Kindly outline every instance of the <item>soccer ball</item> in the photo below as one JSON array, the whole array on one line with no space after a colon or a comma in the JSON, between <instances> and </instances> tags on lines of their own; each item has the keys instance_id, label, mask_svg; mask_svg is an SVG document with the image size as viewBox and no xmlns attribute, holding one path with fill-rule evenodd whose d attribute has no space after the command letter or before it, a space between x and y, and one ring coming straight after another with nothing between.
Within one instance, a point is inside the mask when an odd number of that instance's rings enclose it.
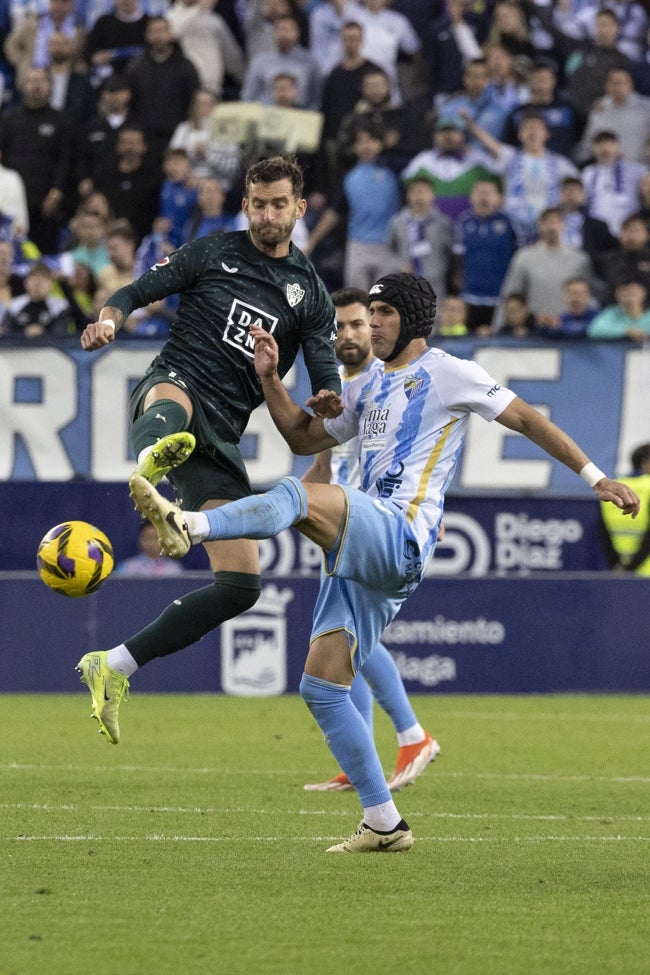
<instances>
[{"instance_id":1,"label":"soccer ball","mask_svg":"<svg viewBox=\"0 0 650 975\"><path fill-rule=\"evenodd\" d=\"M113 548L107 536L100 530L84 521L67 521L52 528L40 542L37 554L37 567L41 580L55 592L70 597L81 597L94 593L110 574L114 565Z\"/></svg>"}]
</instances>

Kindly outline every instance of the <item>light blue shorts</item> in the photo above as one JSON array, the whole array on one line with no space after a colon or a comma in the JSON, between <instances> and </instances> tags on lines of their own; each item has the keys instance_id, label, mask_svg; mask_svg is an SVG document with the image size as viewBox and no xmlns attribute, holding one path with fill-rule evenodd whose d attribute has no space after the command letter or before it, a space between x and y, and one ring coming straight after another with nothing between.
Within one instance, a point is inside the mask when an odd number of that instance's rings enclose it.
<instances>
[{"instance_id":1,"label":"light blue shorts","mask_svg":"<svg viewBox=\"0 0 650 975\"><path fill-rule=\"evenodd\" d=\"M325 553L325 568L314 612L311 639L342 628L348 636L353 667L356 673L363 664L404 601L420 582L425 568L419 546L401 508L392 502L374 499L355 489L343 488L346 498L346 511L341 532L333 549Z\"/></svg>"}]
</instances>

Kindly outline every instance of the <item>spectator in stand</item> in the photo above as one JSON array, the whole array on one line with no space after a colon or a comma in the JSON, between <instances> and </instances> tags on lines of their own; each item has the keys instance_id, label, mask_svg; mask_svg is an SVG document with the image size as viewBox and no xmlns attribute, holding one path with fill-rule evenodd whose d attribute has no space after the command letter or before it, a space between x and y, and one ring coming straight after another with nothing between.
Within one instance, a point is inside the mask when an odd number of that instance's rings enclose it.
<instances>
[{"instance_id":1,"label":"spectator in stand","mask_svg":"<svg viewBox=\"0 0 650 975\"><path fill-rule=\"evenodd\" d=\"M468 335L469 329L467 323L467 307L462 297L455 295L447 295L442 302L437 317L437 325L433 334L443 337L462 337Z\"/></svg>"},{"instance_id":2,"label":"spectator in stand","mask_svg":"<svg viewBox=\"0 0 650 975\"><path fill-rule=\"evenodd\" d=\"M634 574L647 578L650 574L650 443L645 442L633 450L630 458L632 469L632 476L620 479L635 491L642 500L639 516L628 526L619 518L607 511L605 504L600 506L601 521L600 538L609 569L619 574Z\"/></svg>"},{"instance_id":3,"label":"spectator in stand","mask_svg":"<svg viewBox=\"0 0 650 975\"><path fill-rule=\"evenodd\" d=\"M608 285L605 300L608 305L614 300L616 287L622 282L632 277L643 284L650 295L650 235L645 221L639 213L628 216L623 222L616 246L603 254L600 262L599 273Z\"/></svg>"},{"instance_id":4,"label":"spectator in stand","mask_svg":"<svg viewBox=\"0 0 650 975\"><path fill-rule=\"evenodd\" d=\"M274 26L276 19L285 16L293 17L298 25L299 35L299 43L304 49L309 49L309 19L299 0L247 0L243 14L244 36L244 48L249 64L258 53L275 51Z\"/></svg>"},{"instance_id":5,"label":"spectator in stand","mask_svg":"<svg viewBox=\"0 0 650 975\"><path fill-rule=\"evenodd\" d=\"M51 85L50 106L60 111L77 127L85 125L94 114L96 106L96 96L88 78L87 70L76 67L78 63L75 40L62 32L55 32L50 35L48 46L50 57L49 73Z\"/></svg>"},{"instance_id":6,"label":"spectator in stand","mask_svg":"<svg viewBox=\"0 0 650 975\"><path fill-rule=\"evenodd\" d=\"M594 39L576 40L556 27L553 21L553 7L534 4L531 0L523 0L527 8L532 8L546 30L551 34L556 52L564 61L564 69L566 80L564 94L576 112L581 126L585 124L590 110L594 102L605 94L605 85L608 72L613 68L631 69L631 61L618 48L619 27L616 15L607 8L601 8L595 16Z\"/></svg>"},{"instance_id":7,"label":"spectator in stand","mask_svg":"<svg viewBox=\"0 0 650 975\"><path fill-rule=\"evenodd\" d=\"M490 29L486 39L486 47L498 46L507 50L513 58L515 74L521 78L527 76L535 56L535 48L530 37L530 30L524 12L519 5L508 0L501 0L494 5L492 13Z\"/></svg>"},{"instance_id":8,"label":"spectator in stand","mask_svg":"<svg viewBox=\"0 0 650 975\"><path fill-rule=\"evenodd\" d=\"M505 124L502 141L514 146L518 146L518 133L522 118L530 109L542 115L546 123L548 131L547 149L572 159L579 132L579 126L575 111L567 101L556 94L557 76L555 71L548 61L539 61L532 66L527 79L530 99L514 107L510 112Z\"/></svg>"},{"instance_id":9,"label":"spectator in stand","mask_svg":"<svg viewBox=\"0 0 650 975\"><path fill-rule=\"evenodd\" d=\"M112 12L100 16L87 34L83 60L90 66L91 80L95 86L99 86L111 74L124 71L131 60L136 56L142 54L145 48L145 35L148 19L139 0L115 0Z\"/></svg>"},{"instance_id":10,"label":"spectator in stand","mask_svg":"<svg viewBox=\"0 0 650 975\"><path fill-rule=\"evenodd\" d=\"M11 299L24 293L24 279L14 271L14 245L10 240L0 239L0 318Z\"/></svg>"},{"instance_id":11,"label":"spectator in stand","mask_svg":"<svg viewBox=\"0 0 650 975\"><path fill-rule=\"evenodd\" d=\"M363 4L357 9L355 17L362 25L364 32L364 45L363 52L366 57L374 59L382 66L389 76L394 97L398 97L401 89L410 97L425 83L421 41L409 20L402 14L389 8L390 0L364 0ZM407 64L410 70L406 73Z\"/></svg>"},{"instance_id":12,"label":"spectator in stand","mask_svg":"<svg viewBox=\"0 0 650 975\"><path fill-rule=\"evenodd\" d=\"M51 61L49 46L50 36L55 33L62 33L68 36L72 43L72 60L76 61L83 47L84 32L78 25L74 9L74 0L48 0L47 11L39 15L28 13L20 24L12 30L5 41L4 52L8 62L15 70L17 88L23 88L26 72L32 67L49 68Z\"/></svg>"},{"instance_id":13,"label":"spectator in stand","mask_svg":"<svg viewBox=\"0 0 650 975\"><path fill-rule=\"evenodd\" d=\"M644 164L628 160L623 157L617 135L609 130L596 133L591 142L594 162L583 169L582 178L587 198L587 209L589 214L606 222L611 233L618 237L623 222L626 217L637 211L639 204L639 185L648 168Z\"/></svg>"},{"instance_id":14,"label":"spectator in stand","mask_svg":"<svg viewBox=\"0 0 650 975\"><path fill-rule=\"evenodd\" d=\"M0 327L1 334L16 338L35 339L45 337L61 337L68 334L70 322L70 307L66 300L51 294L54 283L54 274L50 267L42 262L37 262L29 268L24 280L25 293L9 300Z\"/></svg>"},{"instance_id":15,"label":"spectator in stand","mask_svg":"<svg viewBox=\"0 0 650 975\"><path fill-rule=\"evenodd\" d=\"M215 178L205 178L199 181L197 203L193 212L186 223L183 234L183 244L211 234L228 232L236 229L236 218L225 212L226 192L219 180Z\"/></svg>"},{"instance_id":16,"label":"spectator in stand","mask_svg":"<svg viewBox=\"0 0 650 975\"><path fill-rule=\"evenodd\" d=\"M175 0L166 15L174 36L179 43L184 54L193 64L199 75L201 87L219 98L223 92L225 74L229 75L239 86L243 82L245 67L244 53L227 23L215 8L216 4L206 4L205 0Z\"/></svg>"},{"instance_id":17,"label":"spectator in stand","mask_svg":"<svg viewBox=\"0 0 650 975\"><path fill-rule=\"evenodd\" d=\"M110 264L101 271L98 276L98 287L102 289L108 289L110 294L119 288L131 283L134 279L134 271L136 247L136 235L128 220L124 219L118 219L109 227L107 235L107 247L110 260Z\"/></svg>"},{"instance_id":18,"label":"spectator in stand","mask_svg":"<svg viewBox=\"0 0 650 975\"><path fill-rule=\"evenodd\" d=\"M650 341L650 313L646 306L648 293L642 282L631 279L619 284L615 291L615 304L607 306L596 316L589 327L588 334L590 339L605 340L627 339L642 344Z\"/></svg>"},{"instance_id":19,"label":"spectator in stand","mask_svg":"<svg viewBox=\"0 0 650 975\"><path fill-rule=\"evenodd\" d=\"M434 186L430 180L422 177L411 180L406 187L406 205L390 220L387 236L387 246L401 263L401 268L429 281L435 292L440 306L447 293L453 242L453 226L451 220L437 208Z\"/></svg>"},{"instance_id":20,"label":"spectator in stand","mask_svg":"<svg viewBox=\"0 0 650 975\"><path fill-rule=\"evenodd\" d=\"M70 229L73 236L70 252L73 262L86 265L97 279L102 270L110 264L110 259L106 245L107 225L106 219L98 213L80 208L70 222Z\"/></svg>"},{"instance_id":21,"label":"spectator in stand","mask_svg":"<svg viewBox=\"0 0 650 975\"><path fill-rule=\"evenodd\" d=\"M409 158L402 153L402 138L405 128L403 107L393 98L389 77L382 68L368 67L363 76L361 83L362 96L351 112L344 117L340 126L337 140L339 160L346 170L355 164L356 158L353 146L358 129L370 126L383 133L383 147L384 159L398 173L407 163Z\"/></svg>"},{"instance_id":22,"label":"spectator in stand","mask_svg":"<svg viewBox=\"0 0 650 975\"><path fill-rule=\"evenodd\" d=\"M587 337L589 326L599 311L588 280L577 277L568 280L564 286L564 310L558 315L542 315L538 317L536 333L542 337L554 339L582 339Z\"/></svg>"},{"instance_id":23,"label":"spectator in stand","mask_svg":"<svg viewBox=\"0 0 650 975\"><path fill-rule=\"evenodd\" d=\"M514 255L502 287L502 296L507 296L514 292L523 294L529 309L537 320L542 316L558 316L563 312L564 299L563 288L568 278L583 277L590 281L594 278L591 263L586 253L562 245L562 236L564 221L561 211L556 207L544 209L538 220L539 241L520 248ZM495 321L498 330L501 326L503 311L499 308Z\"/></svg>"},{"instance_id":24,"label":"spectator in stand","mask_svg":"<svg viewBox=\"0 0 650 975\"><path fill-rule=\"evenodd\" d=\"M530 111L522 117L518 135L520 148L516 149L493 138L467 117L467 126L469 131L493 157L493 167L503 174L505 186L505 210L515 226L519 243L521 247L535 239L538 219L542 211L559 203L561 180L567 176L577 176L577 169L566 157L551 152L546 148L549 134L543 115Z\"/></svg>"},{"instance_id":25,"label":"spectator in stand","mask_svg":"<svg viewBox=\"0 0 650 975\"><path fill-rule=\"evenodd\" d=\"M464 125L461 111L466 113L482 128L487 131L495 138L501 138L507 113L504 108L496 92L490 85L486 59L482 57L470 60L463 71L463 86L461 90L450 95L441 95L436 100L436 107L440 116L457 120L460 125Z\"/></svg>"},{"instance_id":26,"label":"spectator in stand","mask_svg":"<svg viewBox=\"0 0 650 975\"><path fill-rule=\"evenodd\" d=\"M22 103L6 110L0 117L0 157L4 165L20 174L25 186L29 216L29 227L31 239L43 254L57 254L59 247L59 235L65 223L65 196L70 186L72 127L63 114L50 107L49 100L51 89L49 77L44 69L32 68L25 73Z\"/></svg>"},{"instance_id":27,"label":"spectator in stand","mask_svg":"<svg viewBox=\"0 0 650 975\"><path fill-rule=\"evenodd\" d=\"M359 23L352 21L344 24L340 31L342 56L325 78L322 95L321 110L324 119L320 150L321 180L324 189L329 192L342 176L340 161L338 137L344 118L352 113L363 97L362 82L367 71L381 68L362 55L363 29ZM347 0L332 0L332 3L323 3L314 9L312 19L320 12L334 11L337 5ZM312 31L312 44L315 35Z\"/></svg>"},{"instance_id":28,"label":"spectator in stand","mask_svg":"<svg viewBox=\"0 0 650 975\"><path fill-rule=\"evenodd\" d=\"M434 96L441 94L451 94L461 88L464 66L471 60L482 56L481 43L485 38L483 19L473 11L467 0L447 0L445 13L435 20L430 28L424 48L427 54L430 93Z\"/></svg>"},{"instance_id":29,"label":"spectator in stand","mask_svg":"<svg viewBox=\"0 0 650 975\"><path fill-rule=\"evenodd\" d=\"M309 49L314 57L319 61L323 75L326 76L346 57L344 29L349 23L356 23L359 31L363 36L363 30L356 17L360 5L353 0L325 0L312 6L309 11ZM360 55L360 46L356 55Z\"/></svg>"},{"instance_id":30,"label":"spectator in stand","mask_svg":"<svg viewBox=\"0 0 650 975\"><path fill-rule=\"evenodd\" d=\"M493 179L496 183L495 167L491 156L482 150L468 146L465 129L456 119L443 117L436 122L433 148L417 154L400 174L405 183L419 175L430 179L434 187L438 208L453 220L469 208L469 195L474 184L480 179Z\"/></svg>"},{"instance_id":31,"label":"spectator in stand","mask_svg":"<svg viewBox=\"0 0 650 975\"><path fill-rule=\"evenodd\" d=\"M94 181L96 188L106 195L115 217L130 220L137 236L138 242L150 231L154 219L158 212L160 189L162 180L160 168L148 157L148 146L142 129L133 125L125 126L118 132L115 156L111 169L96 175Z\"/></svg>"},{"instance_id":32,"label":"spectator in stand","mask_svg":"<svg viewBox=\"0 0 650 975\"><path fill-rule=\"evenodd\" d=\"M500 44L492 44L485 47L485 55L488 74L490 95L495 104L499 106L501 110L504 124L507 117L511 110L522 102L528 95L528 89L525 82L526 76L517 73L515 60L509 49Z\"/></svg>"},{"instance_id":33,"label":"spectator in stand","mask_svg":"<svg viewBox=\"0 0 650 975\"><path fill-rule=\"evenodd\" d=\"M454 263L454 280L466 305L466 320L469 332L480 333L491 325L495 310L499 303L503 282L517 247L515 230L509 218L503 209L503 196L496 184L489 180L479 180L473 186L470 195L471 209L459 217L455 224Z\"/></svg>"},{"instance_id":34,"label":"spectator in stand","mask_svg":"<svg viewBox=\"0 0 650 975\"><path fill-rule=\"evenodd\" d=\"M638 61L642 58L644 51L643 39L648 27L648 15L643 4L629 0L606 0L602 3L592 0L588 3L578 2L574 2L567 5L559 4L556 13L556 22L569 37L593 42L596 37L596 20L599 9L603 7L611 11L616 18L618 25L618 33L617 48L632 61Z\"/></svg>"},{"instance_id":35,"label":"spectator in stand","mask_svg":"<svg viewBox=\"0 0 650 975\"><path fill-rule=\"evenodd\" d=\"M145 521L140 524L138 535L138 550L137 554L118 563L115 568L114 573L117 577L140 578L160 578L177 577L183 573L183 565L177 560L171 559L161 554L156 530L150 522Z\"/></svg>"},{"instance_id":36,"label":"spectator in stand","mask_svg":"<svg viewBox=\"0 0 650 975\"><path fill-rule=\"evenodd\" d=\"M272 83L275 76L281 73L290 75L296 78L299 92L299 107L317 111L320 106L322 83L320 68L318 62L310 52L300 45L298 23L293 16L280 16L273 21L274 50L257 54L249 61L239 99L244 102L259 102L266 105L272 104Z\"/></svg>"},{"instance_id":37,"label":"spectator in stand","mask_svg":"<svg viewBox=\"0 0 650 975\"><path fill-rule=\"evenodd\" d=\"M164 156L163 169L166 178L162 182L159 215L163 219L159 224L159 229L176 248L184 242L184 229L189 218L197 204L198 196L196 181L193 175L189 157L185 149L166 148Z\"/></svg>"},{"instance_id":38,"label":"spectator in stand","mask_svg":"<svg viewBox=\"0 0 650 975\"><path fill-rule=\"evenodd\" d=\"M644 220L650 233L650 170L644 174L639 185L639 198L640 204L638 213Z\"/></svg>"},{"instance_id":39,"label":"spectator in stand","mask_svg":"<svg viewBox=\"0 0 650 975\"><path fill-rule=\"evenodd\" d=\"M108 77L102 84L99 92L97 112L85 125L78 136L76 148L76 175L79 193L83 198L93 191L95 179L99 178L102 173L110 171L114 164L117 134L125 126L137 124L137 120L131 110L131 89L128 81L123 74L116 74Z\"/></svg>"},{"instance_id":40,"label":"spectator in stand","mask_svg":"<svg viewBox=\"0 0 650 975\"><path fill-rule=\"evenodd\" d=\"M402 261L390 252L386 244L390 220L400 209L400 182L391 170L380 161L383 148L382 132L371 124L364 128L358 128L353 148L358 162L344 177L341 188L321 216L310 235L303 250L308 257L317 245L343 220L347 219L347 237L342 281L345 287L359 287L367 292L377 277L402 269Z\"/></svg>"},{"instance_id":41,"label":"spectator in stand","mask_svg":"<svg viewBox=\"0 0 650 975\"><path fill-rule=\"evenodd\" d=\"M564 216L563 244L587 252L597 275L602 280L602 259L605 252L616 247L617 242L605 222L588 214L586 208L586 193L580 177L564 177L561 183L559 208ZM599 297L603 297L598 287Z\"/></svg>"},{"instance_id":42,"label":"spectator in stand","mask_svg":"<svg viewBox=\"0 0 650 975\"><path fill-rule=\"evenodd\" d=\"M509 335L515 338L526 338L530 336L536 331L537 325L535 317L529 309L526 297L522 292L512 292L507 294L503 303L502 320L499 329L499 335ZM483 328L483 334L487 334Z\"/></svg>"},{"instance_id":43,"label":"spectator in stand","mask_svg":"<svg viewBox=\"0 0 650 975\"><path fill-rule=\"evenodd\" d=\"M624 158L645 164L645 151L647 138L650 134L650 99L635 92L631 72L622 68L614 68L608 72L605 87L606 94L593 105L589 113L583 137L575 152L575 157L578 163L587 162L591 157L593 137L600 131L610 131L616 133Z\"/></svg>"},{"instance_id":44,"label":"spectator in stand","mask_svg":"<svg viewBox=\"0 0 650 975\"><path fill-rule=\"evenodd\" d=\"M193 96L200 87L199 75L192 62L184 56L178 43L174 38L170 24L164 17L150 17L145 30L146 51L129 64L127 75L132 91L132 107L146 132L152 155L160 160L176 128L187 116Z\"/></svg>"},{"instance_id":45,"label":"spectator in stand","mask_svg":"<svg viewBox=\"0 0 650 975\"><path fill-rule=\"evenodd\" d=\"M239 144L214 139L212 135L212 114L217 104L215 97L210 91L198 90L193 97L186 120L180 123L175 130L169 144L169 148L182 148L188 153L194 177L198 179L212 177L219 179L223 187L229 192L237 193L237 208L239 204L239 190L244 168L244 157Z\"/></svg>"},{"instance_id":46,"label":"spectator in stand","mask_svg":"<svg viewBox=\"0 0 650 975\"><path fill-rule=\"evenodd\" d=\"M9 237L26 236L29 230L29 218L26 193L24 181L18 171L5 167L2 163L0 153L0 220L4 231Z\"/></svg>"}]
</instances>

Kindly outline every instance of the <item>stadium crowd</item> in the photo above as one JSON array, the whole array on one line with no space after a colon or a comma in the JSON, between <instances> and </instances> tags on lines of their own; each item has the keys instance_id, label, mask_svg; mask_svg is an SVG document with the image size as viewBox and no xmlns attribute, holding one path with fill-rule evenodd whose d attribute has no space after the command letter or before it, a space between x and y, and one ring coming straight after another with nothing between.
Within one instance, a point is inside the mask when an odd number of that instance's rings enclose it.
<instances>
[{"instance_id":1,"label":"stadium crowd","mask_svg":"<svg viewBox=\"0 0 650 975\"><path fill-rule=\"evenodd\" d=\"M108 295L188 240L242 227L240 208L244 170L253 160L278 151L296 155L304 170L309 208L294 237L330 288L366 287L383 274L407 270L429 278L440 298L437 334L650 341L650 41L647 3L634 0L160 0L8 0L0 10L0 335L13 341L54 338L77 333L94 320ZM137 338L163 338L174 318L174 301L168 299L131 316L124 333Z\"/></svg>"}]
</instances>

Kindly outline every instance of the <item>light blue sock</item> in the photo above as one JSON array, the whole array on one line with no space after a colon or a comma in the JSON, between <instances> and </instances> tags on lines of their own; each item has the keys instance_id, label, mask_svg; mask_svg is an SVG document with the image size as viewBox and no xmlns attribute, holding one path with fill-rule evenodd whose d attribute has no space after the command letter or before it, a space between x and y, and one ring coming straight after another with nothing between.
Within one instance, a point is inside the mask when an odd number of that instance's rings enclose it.
<instances>
[{"instance_id":1,"label":"light blue sock","mask_svg":"<svg viewBox=\"0 0 650 975\"><path fill-rule=\"evenodd\" d=\"M351 701L349 688L308 675L303 674L300 686L300 693L324 734L327 743L334 757L356 790L364 808L381 804L392 800L376 750L372 736L365 722Z\"/></svg>"},{"instance_id":2,"label":"light blue sock","mask_svg":"<svg viewBox=\"0 0 650 975\"><path fill-rule=\"evenodd\" d=\"M373 693L367 682L360 671L355 677L352 683L350 694L352 702L363 718L371 732L373 731L373 718L374 700Z\"/></svg>"},{"instance_id":3,"label":"light blue sock","mask_svg":"<svg viewBox=\"0 0 650 975\"><path fill-rule=\"evenodd\" d=\"M378 643L366 661L360 669L360 673L366 680L369 685L374 696L381 707L387 713L394 725L397 733L401 732L417 724L417 719L405 690L400 673L391 654L383 644Z\"/></svg>"},{"instance_id":4,"label":"light blue sock","mask_svg":"<svg viewBox=\"0 0 650 975\"><path fill-rule=\"evenodd\" d=\"M261 539L272 537L306 517L308 508L307 497L303 486L299 479L287 476L265 494L253 495L204 512L208 519L210 530L206 540L246 538Z\"/></svg>"}]
</instances>

